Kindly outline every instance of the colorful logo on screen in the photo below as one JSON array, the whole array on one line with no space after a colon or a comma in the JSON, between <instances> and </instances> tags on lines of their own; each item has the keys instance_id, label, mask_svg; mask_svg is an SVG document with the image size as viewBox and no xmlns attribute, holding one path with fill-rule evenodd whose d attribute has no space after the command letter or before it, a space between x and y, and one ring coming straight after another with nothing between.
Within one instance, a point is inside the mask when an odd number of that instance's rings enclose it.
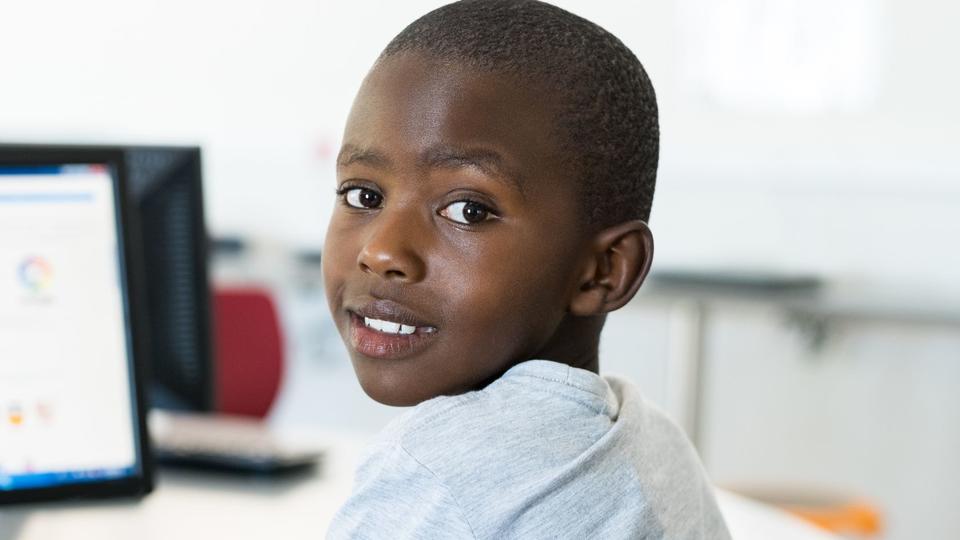
<instances>
[{"instance_id":1,"label":"colorful logo on screen","mask_svg":"<svg viewBox=\"0 0 960 540\"><path fill-rule=\"evenodd\" d=\"M49 262L44 258L37 256L31 256L20 263L18 273L20 282L23 287L29 291L38 293L48 290L51 285L53 278L53 271Z\"/></svg>"}]
</instances>

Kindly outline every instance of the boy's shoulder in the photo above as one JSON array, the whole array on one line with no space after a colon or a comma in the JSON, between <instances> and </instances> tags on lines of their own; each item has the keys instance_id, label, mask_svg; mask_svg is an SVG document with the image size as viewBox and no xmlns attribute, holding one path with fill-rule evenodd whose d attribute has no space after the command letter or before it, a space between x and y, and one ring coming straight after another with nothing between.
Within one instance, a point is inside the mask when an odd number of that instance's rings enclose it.
<instances>
[{"instance_id":1,"label":"boy's shoulder","mask_svg":"<svg viewBox=\"0 0 960 540\"><path fill-rule=\"evenodd\" d=\"M413 408L388 427L384 435L388 442L399 445L426 464L452 461L459 456L489 460L499 452L515 452L529 445L535 449L541 448L545 439L561 446L552 448L550 454L558 459L557 451L566 448L571 452L582 449L584 442L602 437L617 418L619 400L605 380L595 374L550 361L533 360L516 365L484 389L455 396L443 396L426 401Z\"/></svg>"},{"instance_id":2,"label":"boy's shoulder","mask_svg":"<svg viewBox=\"0 0 960 540\"><path fill-rule=\"evenodd\" d=\"M640 390L630 382L614 376L601 377L594 373L551 361L533 360L516 365L485 389L454 396L441 396L421 403L391 423L381 434L372 450L379 453L400 451L441 480L454 484L464 481L470 484L480 478L503 485L520 482L525 477L546 477L566 467L578 467L583 471L629 470L636 480L647 485L646 475L669 469L695 480L703 479L703 470L695 451L684 433L665 413L642 397Z\"/></svg>"},{"instance_id":3,"label":"boy's shoulder","mask_svg":"<svg viewBox=\"0 0 960 540\"><path fill-rule=\"evenodd\" d=\"M573 531L603 531L599 536L636 536L653 532L652 537L699 537L684 534L690 528L723 529L709 483L692 448L675 424L641 398L635 385L544 360L521 363L483 390L425 401L389 425L358 472L358 484L372 492L394 491L390 486L418 486L419 504L435 498L443 501L443 515L461 515L476 537L535 536L547 525L560 536Z\"/></svg>"}]
</instances>

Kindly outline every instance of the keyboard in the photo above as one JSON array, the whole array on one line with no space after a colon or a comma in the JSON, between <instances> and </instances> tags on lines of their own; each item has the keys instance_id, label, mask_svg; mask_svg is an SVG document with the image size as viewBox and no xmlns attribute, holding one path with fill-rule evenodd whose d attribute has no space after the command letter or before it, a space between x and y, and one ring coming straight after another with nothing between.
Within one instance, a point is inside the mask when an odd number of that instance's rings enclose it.
<instances>
[{"instance_id":1,"label":"keyboard","mask_svg":"<svg viewBox=\"0 0 960 540\"><path fill-rule=\"evenodd\" d=\"M280 434L272 429L261 420L238 416L173 412L152 410L149 417L149 426L155 459L161 464L268 474L312 467L320 462L324 452L316 443L305 443Z\"/></svg>"}]
</instances>

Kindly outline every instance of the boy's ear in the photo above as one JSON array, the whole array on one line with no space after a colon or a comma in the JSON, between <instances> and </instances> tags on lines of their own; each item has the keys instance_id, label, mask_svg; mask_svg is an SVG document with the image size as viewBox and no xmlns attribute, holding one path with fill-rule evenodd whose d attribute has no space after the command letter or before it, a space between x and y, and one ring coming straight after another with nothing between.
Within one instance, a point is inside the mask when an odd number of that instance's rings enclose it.
<instances>
[{"instance_id":1,"label":"boy's ear","mask_svg":"<svg viewBox=\"0 0 960 540\"><path fill-rule=\"evenodd\" d=\"M651 265L653 253L653 239L651 231L645 222L640 220L633 220L616 225L598 232L592 240L591 254L580 277L580 285L570 304L570 313L579 316L590 316L604 314L618 309L631 300L648 274Z\"/></svg>"}]
</instances>

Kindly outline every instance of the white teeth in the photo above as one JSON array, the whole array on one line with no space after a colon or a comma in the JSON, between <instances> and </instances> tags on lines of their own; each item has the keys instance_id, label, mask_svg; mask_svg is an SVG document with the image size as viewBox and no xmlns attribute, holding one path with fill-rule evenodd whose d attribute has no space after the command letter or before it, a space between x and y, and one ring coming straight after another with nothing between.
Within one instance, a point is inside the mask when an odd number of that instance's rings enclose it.
<instances>
[{"instance_id":1,"label":"white teeth","mask_svg":"<svg viewBox=\"0 0 960 540\"><path fill-rule=\"evenodd\" d=\"M394 334L399 333L400 323L395 323L384 321L379 321L381 326L379 330L386 333L390 333Z\"/></svg>"},{"instance_id":2,"label":"white teeth","mask_svg":"<svg viewBox=\"0 0 960 540\"><path fill-rule=\"evenodd\" d=\"M416 331L416 327L393 322L364 317L364 322L365 326L384 333L407 335L412 334Z\"/></svg>"}]
</instances>

